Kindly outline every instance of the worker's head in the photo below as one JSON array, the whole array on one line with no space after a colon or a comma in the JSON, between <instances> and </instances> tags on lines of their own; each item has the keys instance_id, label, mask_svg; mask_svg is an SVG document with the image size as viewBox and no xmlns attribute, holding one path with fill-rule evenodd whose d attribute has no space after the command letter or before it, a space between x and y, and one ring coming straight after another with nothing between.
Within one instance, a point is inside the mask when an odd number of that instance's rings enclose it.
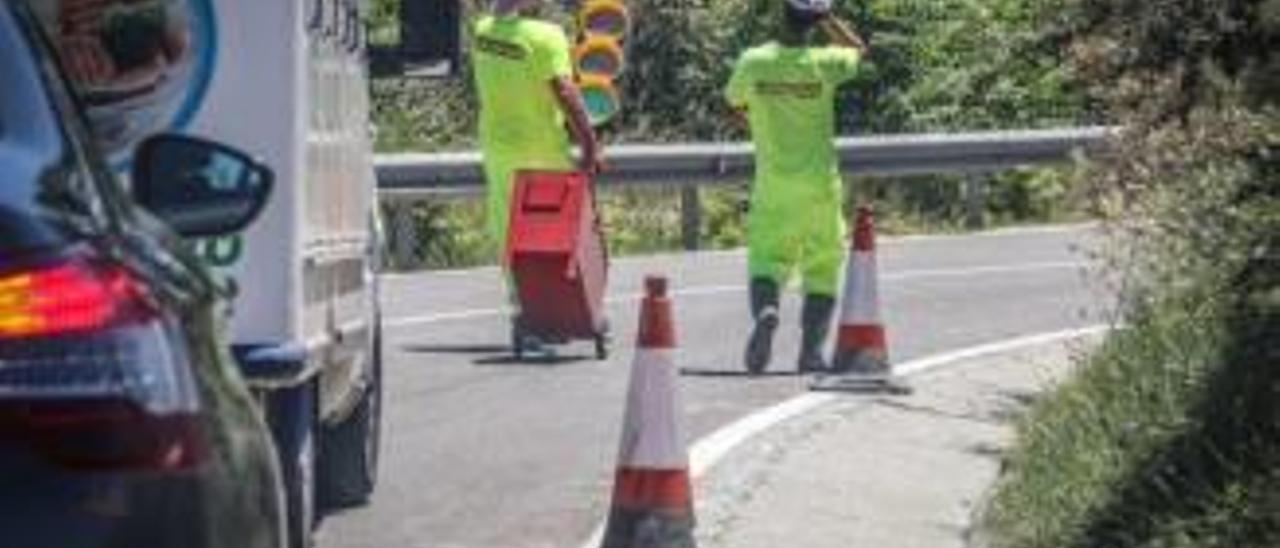
<instances>
[{"instance_id":1,"label":"worker's head","mask_svg":"<svg viewBox=\"0 0 1280 548\"><path fill-rule=\"evenodd\" d=\"M784 18L787 30L792 33L806 35L811 32L815 25L831 13L833 0L784 0Z\"/></svg>"}]
</instances>

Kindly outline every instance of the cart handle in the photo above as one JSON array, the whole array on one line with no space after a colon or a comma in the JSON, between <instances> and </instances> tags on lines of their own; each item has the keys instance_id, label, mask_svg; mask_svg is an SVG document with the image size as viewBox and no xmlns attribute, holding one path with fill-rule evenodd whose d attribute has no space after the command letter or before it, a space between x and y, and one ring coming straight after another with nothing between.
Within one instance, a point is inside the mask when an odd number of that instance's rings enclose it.
<instances>
[{"instance_id":1,"label":"cart handle","mask_svg":"<svg viewBox=\"0 0 1280 548\"><path fill-rule=\"evenodd\" d=\"M590 173L583 173L587 182L587 189L594 215L593 222L595 226L595 233L599 239L599 243L606 266L605 273L607 279L607 268L610 258L610 252L604 230L606 226L603 219L603 210L599 207L596 192L596 184L595 177Z\"/></svg>"}]
</instances>

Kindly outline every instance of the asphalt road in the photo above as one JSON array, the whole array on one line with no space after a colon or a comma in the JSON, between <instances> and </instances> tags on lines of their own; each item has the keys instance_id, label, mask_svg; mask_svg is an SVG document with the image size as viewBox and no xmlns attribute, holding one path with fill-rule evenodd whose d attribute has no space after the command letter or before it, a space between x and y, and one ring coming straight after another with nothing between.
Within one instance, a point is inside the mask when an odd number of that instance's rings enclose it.
<instances>
[{"instance_id":1,"label":"asphalt road","mask_svg":"<svg viewBox=\"0 0 1280 548\"><path fill-rule=\"evenodd\" d=\"M613 359L596 363L589 343L564 348L559 359L533 364L514 364L508 358L508 324L497 270L489 269L389 277L383 285L388 326L382 481L371 505L328 517L319 532L318 548L439 547L563 548L580 545L606 513L643 275L660 272L672 278L682 368L738 370L749 321L744 287L745 257L740 253L706 253L615 260L610 286L610 314L617 336ZM882 239L879 252L882 300L894 359L904 360L975 344L1098 323L1103 299L1087 273L1089 232L1083 227L990 233L970 236ZM691 442L753 411L804 392L804 380L795 376L743 377L685 376L681 388ZM798 299L786 301L772 370L793 370L798 336Z\"/></svg>"}]
</instances>

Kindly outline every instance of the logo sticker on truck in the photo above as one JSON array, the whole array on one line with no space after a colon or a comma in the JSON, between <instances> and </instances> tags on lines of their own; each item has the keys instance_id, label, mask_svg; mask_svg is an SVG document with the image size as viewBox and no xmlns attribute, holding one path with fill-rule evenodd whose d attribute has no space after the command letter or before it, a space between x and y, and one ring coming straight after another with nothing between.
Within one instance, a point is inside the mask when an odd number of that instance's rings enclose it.
<instances>
[{"instance_id":1,"label":"logo sticker on truck","mask_svg":"<svg viewBox=\"0 0 1280 548\"><path fill-rule=\"evenodd\" d=\"M196 241L196 251L200 257L210 265L219 268L228 268L235 265L243 255L244 249L243 237L239 235L232 235L223 237L203 238Z\"/></svg>"}]
</instances>

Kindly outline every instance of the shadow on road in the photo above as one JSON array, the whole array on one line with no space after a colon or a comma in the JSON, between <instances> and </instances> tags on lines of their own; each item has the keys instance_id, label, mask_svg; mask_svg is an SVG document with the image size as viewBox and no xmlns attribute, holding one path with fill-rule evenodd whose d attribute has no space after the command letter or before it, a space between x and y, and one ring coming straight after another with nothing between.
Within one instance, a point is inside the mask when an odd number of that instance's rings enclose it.
<instances>
[{"instance_id":1,"label":"shadow on road","mask_svg":"<svg viewBox=\"0 0 1280 548\"><path fill-rule=\"evenodd\" d=\"M699 377L722 378L765 378L788 377L795 377L804 376L796 370L787 370L767 371L757 374L750 374L744 370L716 369L680 368L680 376Z\"/></svg>"},{"instance_id":2,"label":"shadow on road","mask_svg":"<svg viewBox=\"0 0 1280 548\"><path fill-rule=\"evenodd\" d=\"M528 356L517 360L513 355L508 355L478 359L473 362L475 366L509 366L514 367L530 365L539 366L561 366L596 361L593 356L581 355L562 355L551 353L542 355Z\"/></svg>"},{"instance_id":3,"label":"shadow on road","mask_svg":"<svg viewBox=\"0 0 1280 548\"><path fill-rule=\"evenodd\" d=\"M409 353L430 354L492 354L511 353L511 348L507 345L485 344L459 345L419 345L415 344L402 346L402 350Z\"/></svg>"},{"instance_id":4,"label":"shadow on road","mask_svg":"<svg viewBox=\"0 0 1280 548\"><path fill-rule=\"evenodd\" d=\"M542 366L560 366L595 361L594 355L561 354L553 350L529 354L517 361L510 346L497 344L412 344L401 346L402 351L413 354L470 355L481 356L471 362L477 366L519 366L523 365Z\"/></svg>"}]
</instances>

